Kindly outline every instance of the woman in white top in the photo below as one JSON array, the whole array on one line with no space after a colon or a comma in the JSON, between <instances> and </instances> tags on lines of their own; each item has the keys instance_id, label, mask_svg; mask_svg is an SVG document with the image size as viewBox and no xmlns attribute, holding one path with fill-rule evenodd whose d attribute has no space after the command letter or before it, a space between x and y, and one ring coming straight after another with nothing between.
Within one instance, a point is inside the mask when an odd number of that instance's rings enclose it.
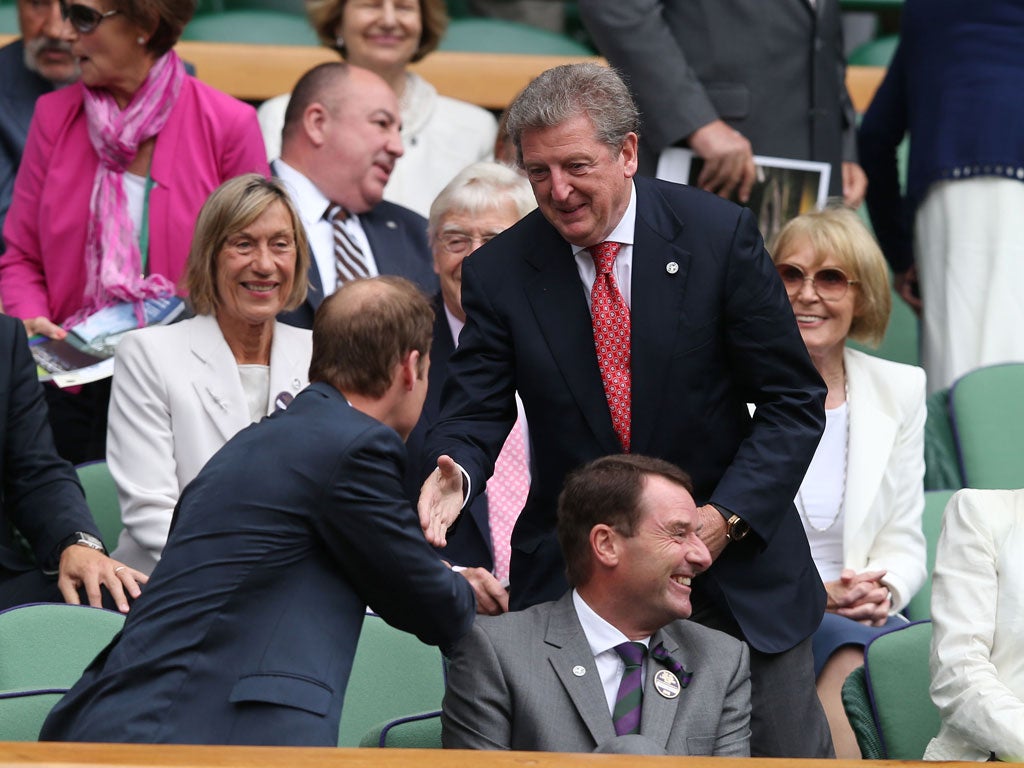
<instances>
[{"instance_id":1,"label":"woman in white top","mask_svg":"<svg viewBox=\"0 0 1024 768\"><path fill-rule=\"evenodd\" d=\"M955 493L945 510L936 556L932 592L933 637L931 651L931 696L943 719L938 736L930 741L924 755L924 760L987 761L991 757L1004 762L1024 762L1024 608L1024 490L969 490Z\"/></svg>"},{"instance_id":2,"label":"woman in white top","mask_svg":"<svg viewBox=\"0 0 1024 768\"><path fill-rule=\"evenodd\" d=\"M461 169L474 162L491 159L497 131L497 122L491 113L475 105L440 95L431 84L407 69L409 64L420 60L437 48L448 22L445 0L305 0L310 20L324 46L337 50L348 63L371 70L387 81L399 98L404 154L395 166L383 195L388 201L405 206L427 217L432 200ZM289 95L282 95L266 101L257 111L269 159L279 157L282 131Z\"/></svg>"},{"instance_id":3,"label":"woman in white top","mask_svg":"<svg viewBox=\"0 0 1024 768\"><path fill-rule=\"evenodd\" d=\"M117 347L107 433L107 461L117 486L124 527L116 552L117 559L148 574L154 569L166 541L175 505L184 487L195 477L209 458L238 431L285 406L306 385L311 354L311 332L275 322L277 313L297 306L305 300L309 252L300 220L280 182L249 173L224 183L213 192L199 214L184 277L184 286L197 317L169 326L146 328L130 333Z\"/></svg>"},{"instance_id":4,"label":"woman in white top","mask_svg":"<svg viewBox=\"0 0 1024 768\"><path fill-rule=\"evenodd\" d=\"M825 431L795 501L828 596L825 616L813 639L818 692L829 720L838 758L861 757L841 703L841 685L850 672L863 663L863 646L875 635L903 619L897 616L926 578L925 540L922 532L925 404L925 375L921 369L876 358L846 347L847 338L875 344L883 337L891 306L888 271L879 247L855 214L847 209L829 209L796 217L779 233L773 248L773 259L789 296L803 340L816 367L827 386Z\"/></svg>"}]
</instances>

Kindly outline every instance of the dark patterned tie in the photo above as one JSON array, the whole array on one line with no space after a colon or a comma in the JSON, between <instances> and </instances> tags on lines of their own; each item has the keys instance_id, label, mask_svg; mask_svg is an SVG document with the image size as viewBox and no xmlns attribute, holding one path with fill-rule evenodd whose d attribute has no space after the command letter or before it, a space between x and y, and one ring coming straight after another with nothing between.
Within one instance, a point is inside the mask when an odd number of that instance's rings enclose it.
<instances>
[{"instance_id":1,"label":"dark patterned tie","mask_svg":"<svg viewBox=\"0 0 1024 768\"><path fill-rule=\"evenodd\" d=\"M613 426L618 436L624 452L629 453L631 442L631 326L629 310L617 286L613 271L614 261L620 249L620 243L606 241L590 248L597 272L591 295L592 314L595 348Z\"/></svg>"},{"instance_id":2,"label":"dark patterned tie","mask_svg":"<svg viewBox=\"0 0 1024 768\"><path fill-rule=\"evenodd\" d=\"M667 652L662 643L660 643L651 650L651 657L663 665L679 679L680 685L683 688L687 687L692 678L692 673L688 671L675 659Z\"/></svg>"},{"instance_id":3,"label":"dark patterned tie","mask_svg":"<svg viewBox=\"0 0 1024 768\"><path fill-rule=\"evenodd\" d=\"M616 735L639 734L642 708L642 665L647 649L643 644L635 642L624 642L614 647L626 666L620 684L612 714Z\"/></svg>"},{"instance_id":4,"label":"dark patterned tie","mask_svg":"<svg viewBox=\"0 0 1024 768\"><path fill-rule=\"evenodd\" d=\"M332 203L324 214L324 218L331 222L333 231L335 264L338 287L353 279L369 277L370 273L366 257L359 245L345 228L344 223L349 214L343 207Z\"/></svg>"}]
</instances>

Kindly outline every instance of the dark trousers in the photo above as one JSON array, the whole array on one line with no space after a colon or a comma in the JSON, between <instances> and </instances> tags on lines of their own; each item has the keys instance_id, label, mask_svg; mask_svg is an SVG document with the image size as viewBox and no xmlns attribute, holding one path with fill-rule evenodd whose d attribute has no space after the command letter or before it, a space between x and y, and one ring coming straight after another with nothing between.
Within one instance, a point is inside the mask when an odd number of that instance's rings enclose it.
<instances>
[{"instance_id":1,"label":"dark trousers","mask_svg":"<svg viewBox=\"0 0 1024 768\"><path fill-rule=\"evenodd\" d=\"M835 758L829 726L816 692L811 640L807 638L792 649L778 654L763 653L750 647L752 713L751 718L751 757L805 758ZM704 625L727 633L742 640L746 639L733 617L716 604L700 600L695 592L693 620Z\"/></svg>"},{"instance_id":2,"label":"dark trousers","mask_svg":"<svg viewBox=\"0 0 1024 768\"><path fill-rule=\"evenodd\" d=\"M60 456L75 465L91 461L106 460L105 447L108 408L111 388L110 378L81 386L73 391L63 390L51 384L44 387L49 414L49 419L57 451Z\"/></svg>"}]
</instances>

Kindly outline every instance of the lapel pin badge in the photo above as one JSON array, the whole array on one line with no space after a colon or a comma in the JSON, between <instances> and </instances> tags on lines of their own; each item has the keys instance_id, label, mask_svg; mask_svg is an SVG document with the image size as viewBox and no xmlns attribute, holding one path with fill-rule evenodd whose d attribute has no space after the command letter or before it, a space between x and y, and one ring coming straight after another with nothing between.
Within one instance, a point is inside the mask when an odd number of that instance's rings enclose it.
<instances>
[{"instance_id":1,"label":"lapel pin badge","mask_svg":"<svg viewBox=\"0 0 1024 768\"><path fill-rule=\"evenodd\" d=\"M586 668L581 665L575 665L572 669L572 674L577 677L583 677L586 673Z\"/></svg>"},{"instance_id":2,"label":"lapel pin badge","mask_svg":"<svg viewBox=\"0 0 1024 768\"><path fill-rule=\"evenodd\" d=\"M398 226L396 222L392 220L388 220L385 224L388 229L394 230L398 228Z\"/></svg>"},{"instance_id":3,"label":"lapel pin badge","mask_svg":"<svg viewBox=\"0 0 1024 768\"><path fill-rule=\"evenodd\" d=\"M662 669L657 672L654 679L654 686L658 693L663 697L669 699L675 698L679 695L681 687L678 679L672 672Z\"/></svg>"},{"instance_id":4,"label":"lapel pin badge","mask_svg":"<svg viewBox=\"0 0 1024 768\"><path fill-rule=\"evenodd\" d=\"M666 264L666 272L671 275L677 273L679 269L679 265L673 261Z\"/></svg>"}]
</instances>

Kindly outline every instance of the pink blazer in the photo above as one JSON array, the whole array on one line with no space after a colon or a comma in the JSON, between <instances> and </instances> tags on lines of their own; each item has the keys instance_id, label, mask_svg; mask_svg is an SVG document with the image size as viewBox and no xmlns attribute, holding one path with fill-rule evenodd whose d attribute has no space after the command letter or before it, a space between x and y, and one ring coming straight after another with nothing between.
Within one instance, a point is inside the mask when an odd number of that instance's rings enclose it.
<instances>
[{"instance_id":1,"label":"pink blazer","mask_svg":"<svg viewBox=\"0 0 1024 768\"><path fill-rule=\"evenodd\" d=\"M81 307L86 279L84 258L91 191L99 159L89 143L83 103L83 86L77 84L38 98L4 231L6 251L0 259L0 300L6 313L21 318L44 316L60 324ZM209 194L223 181L245 172L269 173L264 146L253 108L188 76L164 128L157 137L150 171L155 184L149 200L149 273L163 274L176 283L183 272L197 215Z\"/></svg>"}]
</instances>

